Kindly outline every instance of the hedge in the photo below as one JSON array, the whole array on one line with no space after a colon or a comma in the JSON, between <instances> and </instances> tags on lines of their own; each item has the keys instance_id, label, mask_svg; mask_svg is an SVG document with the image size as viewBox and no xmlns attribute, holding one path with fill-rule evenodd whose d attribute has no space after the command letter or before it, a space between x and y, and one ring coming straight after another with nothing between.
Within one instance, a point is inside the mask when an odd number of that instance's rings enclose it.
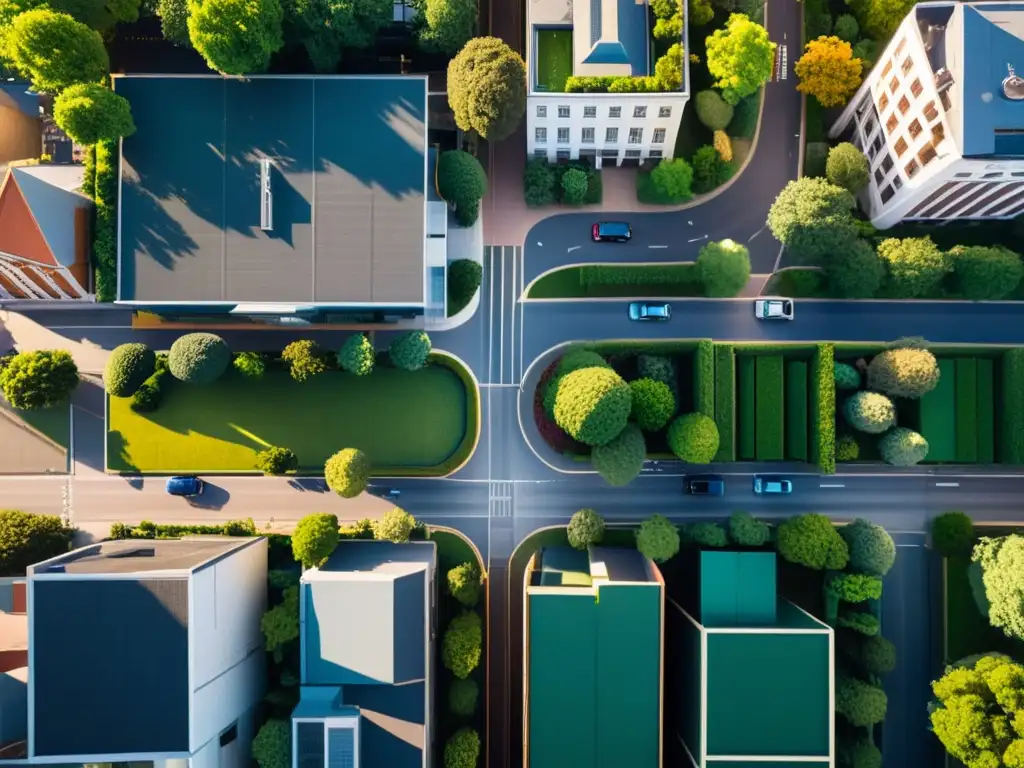
<instances>
[{"instance_id":1,"label":"hedge","mask_svg":"<svg viewBox=\"0 0 1024 768\"><path fill-rule=\"evenodd\" d=\"M136 527L122 523L113 523L110 528L109 539L155 539L176 538L193 535L223 535L241 537L256 536L256 528L252 517L245 520L231 521L218 525L193 525L159 524L149 521L142 521Z\"/></svg>"},{"instance_id":2,"label":"hedge","mask_svg":"<svg viewBox=\"0 0 1024 768\"><path fill-rule=\"evenodd\" d=\"M95 145L90 145L85 148L83 160L83 179L80 191L83 195L91 199L95 199L96 169L96 150Z\"/></svg>"},{"instance_id":3,"label":"hedge","mask_svg":"<svg viewBox=\"0 0 1024 768\"><path fill-rule=\"evenodd\" d=\"M835 353L834 345L827 343L819 343L816 348L811 364L810 387L811 409L811 458L823 474L835 474L835 422L836 406L834 372Z\"/></svg>"},{"instance_id":4,"label":"hedge","mask_svg":"<svg viewBox=\"0 0 1024 768\"><path fill-rule=\"evenodd\" d=\"M931 391L921 397L919 408L920 432L929 444L929 460L935 462L953 462L957 457L956 420L956 365L952 359L938 359L940 376L937 386Z\"/></svg>"},{"instance_id":5,"label":"hedge","mask_svg":"<svg viewBox=\"0 0 1024 768\"><path fill-rule=\"evenodd\" d=\"M782 356L757 356L756 361L756 403L755 408L756 428L756 457L758 461L779 460L784 459L784 361Z\"/></svg>"},{"instance_id":6,"label":"hedge","mask_svg":"<svg viewBox=\"0 0 1024 768\"><path fill-rule=\"evenodd\" d=\"M806 462L808 458L807 444L808 428L808 364L804 361L787 361L785 382L786 396L786 408L785 412L786 428L785 434L786 444L786 458Z\"/></svg>"},{"instance_id":7,"label":"hedge","mask_svg":"<svg viewBox=\"0 0 1024 768\"><path fill-rule=\"evenodd\" d=\"M977 395L977 364L975 358L960 358L956 360L955 399L956 437L956 461L962 463L976 463L978 454L977 439L978 400Z\"/></svg>"},{"instance_id":8,"label":"hedge","mask_svg":"<svg viewBox=\"0 0 1024 768\"><path fill-rule=\"evenodd\" d=\"M695 410L713 419L715 418L715 357L714 342L705 339L699 341L694 357L694 404Z\"/></svg>"},{"instance_id":9,"label":"hedge","mask_svg":"<svg viewBox=\"0 0 1024 768\"><path fill-rule=\"evenodd\" d=\"M720 446L715 461L736 461L735 408L736 359L733 344L718 344L715 350L715 420L719 430Z\"/></svg>"},{"instance_id":10,"label":"hedge","mask_svg":"<svg viewBox=\"0 0 1024 768\"><path fill-rule=\"evenodd\" d=\"M1008 464L1024 464L1024 348L1014 348L1004 353L1002 361L1002 410L1001 414L1002 428L1001 453L1000 462Z\"/></svg>"},{"instance_id":11,"label":"hedge","mask_svg":"<svg viewBox=\"0 0 1024 768\"><path fill-rule=\"evenodd\" d=\"M991 358L977 358L977 401L978 405L977 420L978 433L977 438L977 446L978 450L977 461L982 464L992 464L995 460L995 411L994 364Z\"/></svg>"},{"instance_id":12,"label":"hedge","mask_svg":"<svg viewBox=\"0 0 1024 768\"><path fill-rule=\"evenodd\" d=\"M95 159L95 215L93 249L93 263L95 274L94 290L98 302L110 303L116 299L117 285L117 250L118 170L119 162L117 141L104 141L96 144Z\"/></svg>"},{"instance_id":13,"label":"hedge","mask_svg":"<svg viewBox=\"0 0 1024 768\"><path fill-rule=\"evenodd\" d=\"M755 357L744 355L740 355L738 359L738 367L740 396L738 405L739 435L739 448L738 452L740 460L753 460L755 456L756 444L755 421L755 401L756 397L755 378Z\"/></svg>"}]
</instances>

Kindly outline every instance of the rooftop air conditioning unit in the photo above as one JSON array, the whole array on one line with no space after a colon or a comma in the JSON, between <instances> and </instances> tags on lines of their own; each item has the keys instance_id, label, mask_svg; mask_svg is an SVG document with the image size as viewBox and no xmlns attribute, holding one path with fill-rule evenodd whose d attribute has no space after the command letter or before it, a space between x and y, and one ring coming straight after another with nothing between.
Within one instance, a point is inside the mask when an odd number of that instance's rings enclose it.
<instances>
[{"instance_id":1,"label":"rooftop air conditioning unit","mask_svg":"<svg viewBox=\"0 0 1024 768\"><path fill-rule=\"evenodd\" d=\"M1016 75L1013 66L1008 64L1008 75L1002 82L1002 88L1004 96L1008 99L1013 100L1024 100L1024 79Z\"/></svg>"},{"instance_id":2,"label":"rooftop air conditioning unit","mask_svg":"<svg viewBox=\"0 0 1024 768\"><path fill-rule=\"evenodd\" d=\"M269 231L273 229L273 216L271 182L271 162L269 158L260 158L260 199L261 209L260 228L264 231Z\"/></svg>"}]
</instances>

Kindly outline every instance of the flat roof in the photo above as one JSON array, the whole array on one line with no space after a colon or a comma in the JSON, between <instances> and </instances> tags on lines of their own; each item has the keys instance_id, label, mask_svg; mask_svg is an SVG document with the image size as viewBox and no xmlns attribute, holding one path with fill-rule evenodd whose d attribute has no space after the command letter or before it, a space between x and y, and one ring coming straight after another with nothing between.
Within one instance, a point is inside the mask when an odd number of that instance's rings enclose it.
<instances>
[{"instance_id":1,"label":"flat roof","mask_svg":"<svg viewBox=\"0 0 1024 768\"><path fill-rule=\"evenodd\" d=\"M58 573L73 574L115 574L150 573L158 571L188 572L196 569L205 563L220 557L255 540L251 538L225 538L208 539L188 538L177 540L117 540L103 542L85 547L31 567L29 574L34 575Z\"/></svg>"},{"instance_id":2,"label":"flat roof","mask_svg":"<svg viewBox=\"0 0 1024 768\"><path fill-rule=\"evenodd\" d=\"M427 181L427 78L423 76L249 76L243 79L211 76L114 75L114 89L130 101L137 132L122 141L118 301L163 304L299 303L368 306L415 306L425 304L425 212ZM270 160L273 230L261 230L261 159Z\"/></svg>"}]
</instances>

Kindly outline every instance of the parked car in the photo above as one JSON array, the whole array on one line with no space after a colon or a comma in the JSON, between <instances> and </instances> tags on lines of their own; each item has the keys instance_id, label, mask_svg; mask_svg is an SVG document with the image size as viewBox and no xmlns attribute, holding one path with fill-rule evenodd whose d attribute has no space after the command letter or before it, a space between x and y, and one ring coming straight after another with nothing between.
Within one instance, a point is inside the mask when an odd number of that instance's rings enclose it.
<instances>
[{"instance_id":1,"label":"parked car","mask_svg":"<svg viewBox=\"0 0 1024 768\"><path fill-rule=\"evenodd\" d=\"M671 309L669 304L651 304L644 302L632 302L629 306L628 312L630 320L637 321L668 321L671 317Z\"/></svg>"},{"instance_id":2,"label":"parked car","mask_svg":"<svg viewBox=\"0 0 1024 768\"><path fill-rule=\"evenodd\" d=\"M794 320L794 303L792 300L783 298L766 298L755 300L755 317L759 319L778 320Z\"/></svg>"},{"instance_id":3,"label":"parked car","mask_svg":"<svg viewBox=\"0 0 1024 768\"><path fill-rule=\"evenodd\" d=\"M792 491L792 482L784 478L772 476L754 476L753 489L756 494L790 494Z\"/></svg>"},{"instance_id":4,"label":"parked car","mask_svg":"<svg viewBox=\"0 0 1024 768\"><path fill-rule=\"evenodd\" d=\"M695 495L723 496L725 489L725 483L722 477L715 475L704 475L702 476L693 476L685 478L685 488L688 493Z\"/></svg>"},{"instance_id":5,"label":"parked car","mask_svg":"<svg viewBox=\"0 0 1024 768\"><path fill-rule=\"evenodd\" d=\"M631 238L632 234L630 225L625 222L599 222L592 225L592 237L595 242L628 242Z\"/></svg>"},{"instance_id":6,"label":"parked car","mask_svg":"<svg viewBox=\"0 0 1024 768\"><path fill-rule=\"evenodd\" d=\"M165 488L169 495L188 497L197 496L202 493L204 486L204 482L200 479L194 476L175 476L168 478Z\"/></svg>"}]
</instances>

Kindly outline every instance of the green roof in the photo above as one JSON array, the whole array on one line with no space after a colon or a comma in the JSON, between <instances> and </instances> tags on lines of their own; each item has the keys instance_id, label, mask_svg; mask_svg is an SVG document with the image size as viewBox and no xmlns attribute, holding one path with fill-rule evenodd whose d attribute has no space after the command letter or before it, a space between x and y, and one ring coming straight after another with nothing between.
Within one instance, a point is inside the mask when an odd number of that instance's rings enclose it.
<instances>
[{"instance_id":1,"label":"green roof","mask_svg":"<svg viewBox=\"0 0 1024 768\"><path fill-rule=\"evenodd\" d=\"M770 626L776 624L776 555L772 552L741 552L705 551L701 553L700 598L700 623L706 627L743 627Z\"/></svg>"}]
</instances>

